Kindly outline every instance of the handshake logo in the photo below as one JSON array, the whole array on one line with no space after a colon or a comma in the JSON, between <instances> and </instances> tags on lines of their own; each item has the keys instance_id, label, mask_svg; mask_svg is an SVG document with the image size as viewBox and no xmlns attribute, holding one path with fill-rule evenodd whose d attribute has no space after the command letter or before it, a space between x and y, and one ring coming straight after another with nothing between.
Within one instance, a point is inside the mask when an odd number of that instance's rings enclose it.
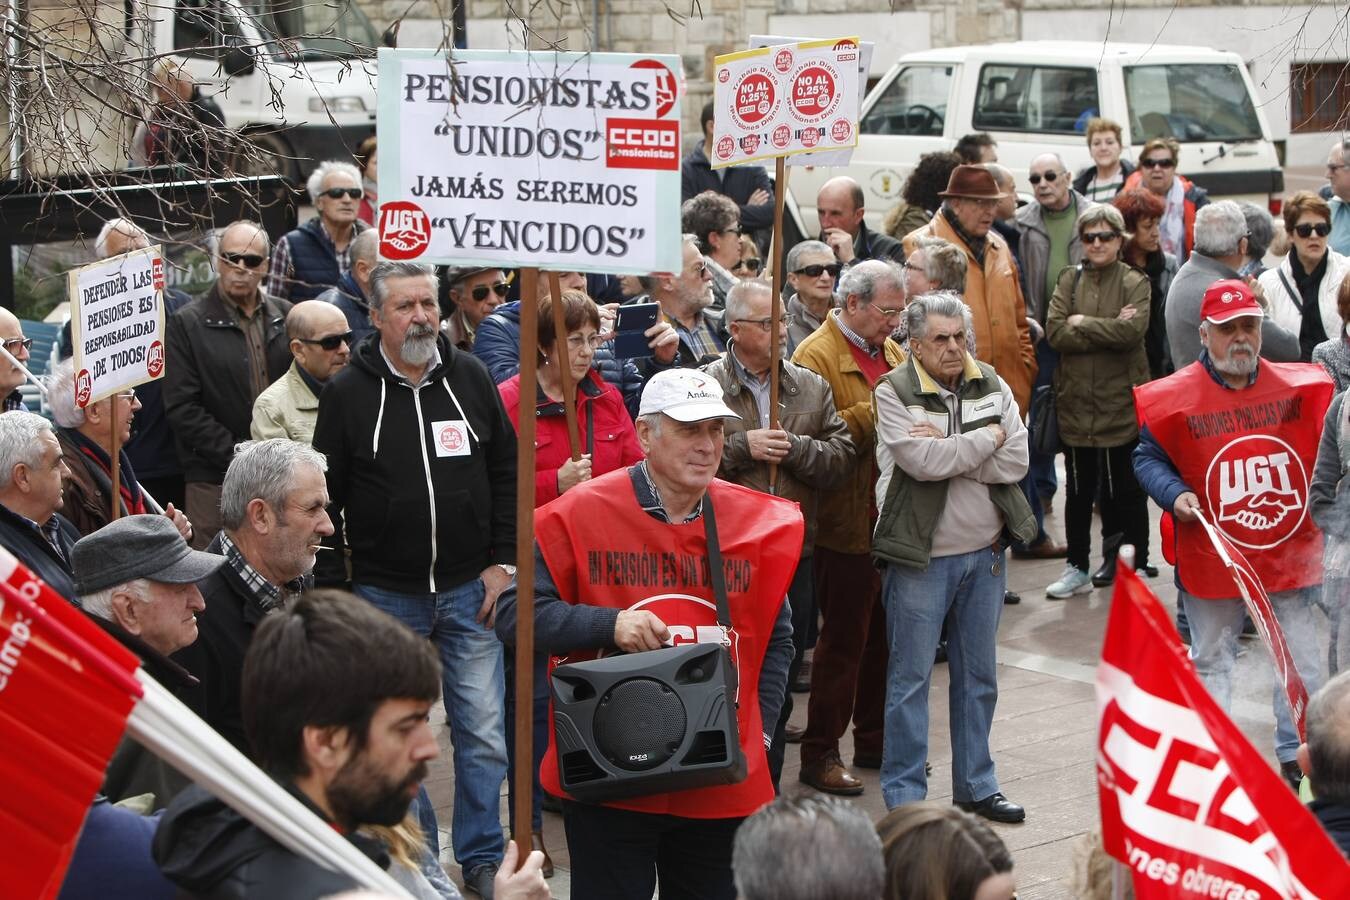
<instances>
[{"instance_id":1,"label":"handshake logo","mask_svg":"<svg viewBox=\"0 0 1350 900\"><path fill-rule=\"evenodd\" d=\"M1218 525L1231 540L1243 547L1255 549L1268 549L1281 543L1293 534L1306 516L1308 480L1301 461L1290 446L1278 439L1262 435L1252 435L1234 440L1218 453L1210 465L1207 477L1207 490L1210 506Z\"/></svg>"}]
</instances>

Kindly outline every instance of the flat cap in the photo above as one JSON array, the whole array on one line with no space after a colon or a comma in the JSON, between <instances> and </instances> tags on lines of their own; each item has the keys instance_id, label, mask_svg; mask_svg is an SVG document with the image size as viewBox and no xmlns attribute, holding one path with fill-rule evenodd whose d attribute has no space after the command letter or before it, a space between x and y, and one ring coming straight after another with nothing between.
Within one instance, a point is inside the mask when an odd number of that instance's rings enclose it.
<instances>
[{"instance_id":1,"label":"flat cap","mask_svg":"<svg viewBox=\"0 0 1350 900\"><path fill-rule=\"evenodd\" d=\"M224 557L191 549L173 523L164 515L134 515L121 518L78 541L73 547L71 559L77 594L87 594L108 589L139 578L170 584L183 584L199 581L216 571L225 561Z\"/></svg>"}]
</instances>

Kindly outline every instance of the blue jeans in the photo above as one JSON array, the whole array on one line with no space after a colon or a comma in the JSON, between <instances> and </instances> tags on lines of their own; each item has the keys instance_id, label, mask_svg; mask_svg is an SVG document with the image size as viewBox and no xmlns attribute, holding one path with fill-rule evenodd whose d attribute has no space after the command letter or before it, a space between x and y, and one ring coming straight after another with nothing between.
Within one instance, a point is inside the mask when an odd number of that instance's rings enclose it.
<instances>
[{"instance_id":1,"label":"blue jeans","mask_svg":"<svg viewBox=\"0 0 1350 900\"><path fill-rule=\"evenodd\" d=\"M1006 585L1006 552L989 547L968 553L932 559L926 570L888 564L883 573L883 593L890 643L881 780L883 798L888 809L927 797L925 762L928 756L929 694L935 652L944 620L948 623L949 704L953 758L953 799L958 802L981 801L999 790L988 742L997 698L996 639Z\"/></svg>"},{"instance_id":2,"label":"blue jeans","mask_svg":"<svg viewBox=\"0 0 1350 900\"><path fill-rule=\"evenodd\" d=\"M1232 673L1237 656L1238 637L1243 629L1245 605L1241 599L1200 599L1178 589L1178 595L1184 605L1192 639L1190 656L1202 681L1219 706L1227 713L1231 702ZM1283 632L1296 668L1303 679L1309 696L1316 692L1324 681L1311 597L1320 587L1275 593L1269 596L1276 618ZM1294 760L1300 742L1293 724L1287 698L1277 678L1273 688L1273 708L1276 721L1275 742L1277 759L1282 763Z\"/></svg>"},{"instance_id":3,"label":"blue jeans","mask_svg":"<svg viewBox=\"0 0 1350 900\"><path fill-rule=\"evenodd\" d=\"M474 620L485 597L482 580L475 579L452 590L434 594L405 594L361 584L352 585L356 594L431 639L439 653L442 665L443 697L451 733L455 786L451 838L456 861L466 870L485 864L499 864L504 852L504 836L500 819L500 795L508 763L504 734L504 686L502 646L492 629Z\"/></svg>"}]
</instances>

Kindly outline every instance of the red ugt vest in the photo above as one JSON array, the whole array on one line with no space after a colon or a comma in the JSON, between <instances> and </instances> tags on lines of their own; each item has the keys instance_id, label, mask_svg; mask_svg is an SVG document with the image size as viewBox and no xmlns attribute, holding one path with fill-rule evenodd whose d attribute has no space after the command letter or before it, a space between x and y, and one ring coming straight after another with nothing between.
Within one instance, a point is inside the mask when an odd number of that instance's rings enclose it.
<instances>
[{"instance_id":1,"label":"red ugt vest","mask_svg":"<svg viewBox=\"0 0 1350 900\"><path fill-rule=\"evenodd\" d=\"M1269 592L1284 591L1321 583L1323 539L1308 513L1308 487L1316 459L1322 424L1335 386L1320 366L1298 363L1274 363L1261 360L1255 383L1240 391L1227 390L1217 384L1199 361L1167 377L1134 388L1138 418L1165 450L1183 480L1196 494L1206 517L1247 557ZM1184 589L1194 596L1213 599L1228 598L1237 593L1233 581L1198 522L1176 522L1177 570Z\"/></svg>"},{"instance_id":2,"label":"red ugt vest","mask_svg":"<svg viewBox=\"0 0 1350 900\"><path fill-rule=\"evenodd\" d=\"M623 609L642 608L652 612L669 627L675 644L721 641L715 598L707 572L706 538L702 518L680 526L662 523L640 509L627 468L606 474L564 494L536 512L536 542L564 601ZM773 627L799 560L804 525L798 504L715 479L710 486L725 569L732 628L730 652L738 674L737 723L748 772L743 782L628 799L607 804L629 810L694 818L747 816L774 798L762 738L763 728L758 699L758 677ZM541 784L555 795L566 796L559 784L554 731L549 729L549 747L541 765ZM588 658L592 653L569 655L568 662Z\"/></svg>"}]
</instances>

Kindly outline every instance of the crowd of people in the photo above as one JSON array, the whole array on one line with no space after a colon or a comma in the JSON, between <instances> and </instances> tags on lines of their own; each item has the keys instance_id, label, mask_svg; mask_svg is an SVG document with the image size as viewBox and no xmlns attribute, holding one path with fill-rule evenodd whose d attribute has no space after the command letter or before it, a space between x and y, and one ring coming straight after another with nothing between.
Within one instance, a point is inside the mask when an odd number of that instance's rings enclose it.
<instances>
[{"instance_id":1,"label":"crowd of people","mask_svg":"<svg viewBox=\"0 0 1350 900\"><path fill-rule=\"evenodd\" d=\"M510 270L380 261L373 219L376 148L316 167L306 185L316 216L283 236L239 220L212 236L217 280L196 300L168 292L164 380L79 408L70 360L48 378L50 420L23 409L20 366L0 361L0 541L215 729L421 899L459 897L440 862L442 828L422 781L439 749L427 719L438 697L446 710L454 775L450 848L467 890L487 899L548 896L542 811L561 809L576 897L617 898L852 897L1014 898L1011 856L984 821L1022 823L1027 811L1002 792L989 740L999 691L995 649L1007 588L1007 557L1066 561L1045 597L1065 601L1114 582L1119 548L1132 544L1138 572L1151 578L1149 497L1165 511L1163 551L1176 568L1180 630L1205 685L1226 708L1244 615L1196 521L1209 514L1251 553L1310 695L1309 746L1300 748L1281 694L1274 696L1277 760L1291 784L1310 774L1322 822L1350 843L1346 675L1329 680L1349 651L1350 492L1339 490L1350 452L1350 422L1337 392L1350 382L1350 143L1331 149L1328 194L1296 192L1282 209L1291 251L1276 268L1262 268L1272 229L1268 212L1208 197L1176 171L1181 145L1159 137L1128 161L1116 123L1094 118L1084 133L1094 164L1074 174L1050 151L1027 170L1034 197L1021 208L988 134L921 157L880 229L868 227L863 187L839 175L818 191L819 233L791 247L767 247L774 187L757 167L711 171L701 143L683 162L681 269L629 277L542 272L533 297ZM734 714L747 773L735 783L590 803L563 791L547 686L553 663L718 639L733 649L741 699ZM276 844L216 798L126 739L92 808L62 896L321 897L353 886ZM517 431L531 395L535 412L534 760L512 760L517 619ZM953 809L927 804L930 680L941 662L949 666ZM1210 477L1236 430L1224 411L1272 407L1257 436L1288 451L1233 459L1246 475ZM700 577L700 565L669 565L652 581L603 561L656 549L743 577ZM531 823L500 821L501 787L516 764L534 770ZM643 354L616 356L616 318L636 304L656 305ZM114 218L94 242L100 258L155 242L141 224ZM856 769L877 769L888 816L875 826L843 800L866 790ZM536 306L534 383L520 367L522 304ZM19 364L29 359L20 321L0 308L0 341ZM789 744L797 743L805 794L779 785ZM1063 462L1065 544L1046 532ZM1330 660L1318 653L1319 606L1332 627ZM781 298L761 273L770 257L784 266ZM790 725L794 691L808 693L804 728ZM1302 485L1288 473L1296 455L1311 474ZM1257 533L1286 521L1275 544Z\"/></svg>"}]
</instances>

